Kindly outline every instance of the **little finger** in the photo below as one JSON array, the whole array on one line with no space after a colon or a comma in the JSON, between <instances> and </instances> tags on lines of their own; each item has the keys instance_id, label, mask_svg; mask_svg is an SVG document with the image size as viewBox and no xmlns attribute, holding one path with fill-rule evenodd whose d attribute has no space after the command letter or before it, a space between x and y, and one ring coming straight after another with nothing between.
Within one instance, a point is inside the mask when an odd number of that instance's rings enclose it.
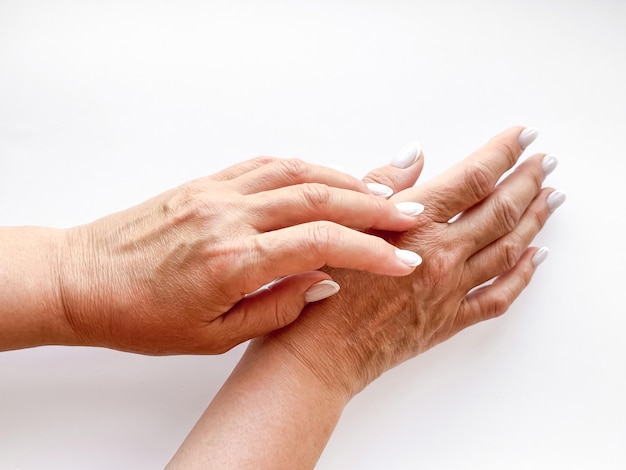
<instances>
[{"instance_id":1,"label":"little finger","mask_svg":"<svg viewBox=\"0 0 626 470\"><path fill-rule=\"evenodd\" d=\"M479 288L469 293L464 300L459 309L455 324L455 330L459 331L478 322L490 319L501 315L506 312L513 302L529 284L538 265L545 260L548 253L547 248L529 248L524 253L517 264L510 270L496 278L493 283Z\"/></svg>"}]
</instances>

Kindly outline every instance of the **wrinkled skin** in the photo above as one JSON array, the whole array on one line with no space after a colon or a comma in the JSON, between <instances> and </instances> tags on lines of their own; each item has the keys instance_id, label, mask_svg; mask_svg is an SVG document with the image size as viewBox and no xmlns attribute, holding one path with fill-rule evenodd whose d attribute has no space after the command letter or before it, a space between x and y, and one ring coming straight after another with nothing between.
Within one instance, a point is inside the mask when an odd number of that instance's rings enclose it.
<instances>
[{"instance_id":1,"label":"wrinkled skin","mask_svg":"<svg viewBox=\"0 0 626 470\"><path fill-rule=\"evenodd\" d=\"M364 182L340 172L298 161L262 157L233 166L215 175L188 182L132 208L66 231L58 257L59 303L74 338L62 340L63 344L94 345L147 354L221 353L246 340L282 327L294 320L305 305L305 291L313 285L331 277L318 269L325 265L370 271L386 275L403 276L415 269L397 260L395 247L378 237L363 232L369 228L403 231L415 225L416 217L404 215L390 201L370 194ZM258 289L278 278L288 275L276 290Z\"/></svg>"},{"instance_id":2,"label":"wrinkled skin","mask_svg":"<svg viewBox=\"0 0 626 470\"><path fill-rule=\"evenodd\" d=\"M375 232L391 243L420 253L424 261L413 273L405 277L393 278L368 273L334 269L327 270L343 288L337 295L318 304L309 306L295 323L267 338L258 341L259 345L279 344L306 366L329 388L353 396L386 370L444 341L468 326L504 313L529 282L535 269L537 249L529 246L550 215L547 198L555 190L542 187L545 174L542 165L544 154L534 155L518 165L514 171L499 183L504 173L515 165L523 150L518 140L522 127L516 127L505 131L469 157L427 183L406 189L392 197L392 201L419 200L427 207L415 227L403 234ZM403 181L396 189L407 188Z\"/></svg>"}]
</instances>

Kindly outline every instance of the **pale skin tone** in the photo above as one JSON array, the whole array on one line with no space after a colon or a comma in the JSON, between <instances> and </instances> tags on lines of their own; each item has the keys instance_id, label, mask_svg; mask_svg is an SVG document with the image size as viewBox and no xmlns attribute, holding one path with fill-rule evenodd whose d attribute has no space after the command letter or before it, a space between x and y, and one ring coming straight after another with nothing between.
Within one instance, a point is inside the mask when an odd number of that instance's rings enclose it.
<instances>
[{"instance_id":1,"label":"pale skin tone","mask_svg":"<svg viewBox=\"0 0 626 470\"><path fill-rule=\"evenodd\" d=\"M546 252L530 245L554 209L563 201L563 194L542 185L546 175L553 167L544 154L533 155L518 165L514 171L499 183L500 177L516 164L528 139L520 137L524 128L516 127L501 133L472 155L427 183L409 188L411 182L393 180L397 174L379 173L375 175L399 191L391 201L421 200L426 208L415 227L403 234L376 233L394 244L418 251L425 260L411 275L396 278L340 269L326 269L343 288L338 294L319 303L309 305L294 323L272 334L252 341L238 365L171 460L166 469L305 469L314 467L347 403L366 386L390 368L444 341L468 326L503 314L528 284ZM464 214L449 224L457 213ZM491 284L475 289L490 279Z\"/></svg>"},{"instance_id":2,"label":"pale skin tone","mask_svg":"<svg viewBox=\"0 0 626 470\"><path fill-rule=\"evenodd\" d=\"M383 275L402 276L414 271L410 257L416 254L400 251L383 239L364 232L368 229L403 231L415 226L417 214L372 194L364 182L341 172L295 160L261 157L235 165L215 175L191 181L125 211L115 213L87 225L64 230L41 227L0 227L0 351L52 344L100 346L145 354L221 353L252 337L266 334L293 321L310 298L306 292L332 276L318 269L324 265L371 271ZM279 289L263 290L259 288L285 275Z\"/></svg>"}]
</instances>

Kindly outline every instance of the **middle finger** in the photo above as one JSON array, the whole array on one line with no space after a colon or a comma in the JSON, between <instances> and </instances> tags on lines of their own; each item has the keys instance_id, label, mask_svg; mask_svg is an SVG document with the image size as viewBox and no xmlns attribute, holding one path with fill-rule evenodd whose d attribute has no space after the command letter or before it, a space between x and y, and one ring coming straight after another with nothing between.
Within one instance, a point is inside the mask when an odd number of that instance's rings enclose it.
<instances>
[{"instance_id":1,"label":"middle finger","mask_svg":"<svg viewBox=\"0 0 626 470\"><path fill-rule=\"evenodd\" d=\"M250 221L250 225L260 232L264 232L309 222L327 220L357 229L366 229L373 228L381 230L403 231L415 226L415 217L423 211L423 205L413 202L407 202L397 205L383 198L348 190L330 187L322 184L309 183L271 190L244 197L246 214Z\"/></svg>"},{"instance_id":2,"label":"middle finger","mask_svg":"<svg viewBox=\"0 0 626 470\"><path fill-rule=\"evenodd\" d=\"M541 162L548 162L555 161L554 157L538 154L528 159L518 166L510 175L506 177L486 199L463 213L450 227L451 236L464 241L466 253L470 256L489 244L515 229L524 213L541 188L546 173Z\"/></svg>"}]
</instances>

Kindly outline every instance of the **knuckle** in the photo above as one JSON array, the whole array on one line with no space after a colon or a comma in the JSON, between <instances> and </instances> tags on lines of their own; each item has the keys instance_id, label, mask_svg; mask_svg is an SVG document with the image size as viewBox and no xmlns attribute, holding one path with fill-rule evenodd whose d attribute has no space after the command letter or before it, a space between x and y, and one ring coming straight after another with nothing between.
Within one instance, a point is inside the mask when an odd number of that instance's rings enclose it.
<instances>
[{"instance_id":1,"label":"knuckle","mask_svg":"<svg viewBox=\"0 0 626 470\"><path fill-rule=\"evenodd\" d=\"M514 237L508 237L502 240L500 247L500 258L502 261L502 265L503 271L507 271L513 268L517 263L522 253L523 249L519 241Z\"/></svg>"},{"instance_id":2,"label":"knuckle","mask_svg":"<svg viewBox=\"0 0 626 470\"><path fill-rule=\"evenodd\" d=\"M502 193L495 201L495 215L498 225L507 233L512 231L517 226L522 214L522 210L513 198Z\"/></svg>"},{"instance_id":3,"label":"knuckle","mask_svg":"<svg viewBox=\"0 0 626 470\"><path fill-rule=\"evenodd\" d=\"M314 208L326 208L330 205L332 196L330 188L326 185L318 183L307 183L300 186L301 193L306 204Z\"/></svg>"},{"instance_id":4,"label":"knuckle","mask_svg":"<svg viewBox=\"0 0 626 470\"><path fill-rule=\"evenodd\" d=\"M273 328L281 328L289 324L293 321L294 317L292 309L290 305L283 303L276 303L273 310L274 318L274 323Z\"/></svg>"},{"instance_id":5,"label":"knuckle","mask_svg":"<svg viewBox=\"0 0 626 470\"><path fill-rule=\"evenodd\" d=\"M196 220L200 222L209 220L220 214L228 213L230 209L230 201L223 199L217 200L209 199L199 194L186 203L181 214L183 220Z\"/></svg>"},{"instance_id":6,"label":"knuckle","mask_svg":"<svg viewBox=\"0 0 626 470\"><path fill-rule=\"evenodd\" d=\"M490 311L486 312L488 317L494 318L503 315L508 310L514 299L514 295L510 290L506 288L502 288L495 294L492 300Z\"/></svg>"},{"instance_id":7,"label":"knuckle","mask_svg":"<svg viewBox=\"0 0 626 470\"><path fill-rule=\"evenodd\" d=\"M494 147L494 150L499 154L503 155L506 159L508 166L511 167L514 165L518 158L520 152L519 145L517 141L513 141L506 139L499 139L491 142Z\"/></svg>"},{"instance_id":8,"label":"knuckle","mask_svg":"<svg viewBox=\"0 0 626 470\"><path fill-rule=\"evenodd\" d=\"M544 214L535 210L532 210L527 213L528 220L530 220L530 223L535 234L539 232L542 229L546 222L547 218Z\"/></svg>"},{"instance_id":9,"label":"knuckle","mask_svg":"<svg viewBox=\"0 0 626 470\"><path fill-rule=\"evenodd\" d=\"M274 163L278 161L279 160L275 157L267 156L258 156L250 160L258 167Z\"/></svg>"},{"instance_id":10,"label":"knuckle","mask_svg":"<svg viewBox=\"0 0 626 470\"><path fill-rule=\"evenodd\" d=\"M340 237L338 229L332 222L322 221L313 224L310 226L308 235L309 245L313 253L325 252L327 247L337 245Z\"/></svg>"},{"instance_id":11,"label":"knuckle","mask_svg":"<svg viewBox=\"0 0 626 470\"><path fill-rule=\"evenodd\" d=\"M424 274L427 278L430 285L436 285L448 282L458 263L457 262L454 252L446 251L437 251L428 255L428 262L423 270Z\"/></svg>"},{"instance_id":12,"label":"knuckle","mask_svg":"<svg viewBox=\"0 0 626 470\"><path fill-rule=\"evenodd\" d=\"M287 179L291 181L300 182L305 181L307 176L309 172L309 166L303 161L299 159L286 159L278 161L279 170Z\"/></svg>"},{"instance_id":13,"label":"knuckle","mask_svg":"<svg viewBox=\"0 0 626 470\"><path fill-rule=\"evenodd\" d=\"M464 178L465 188L467 192L474 200L479 201L485 198L490 192L496 182L496 178L488 167L484 163L477 161L467 168Z\"/></svg>"}]
</instances>

